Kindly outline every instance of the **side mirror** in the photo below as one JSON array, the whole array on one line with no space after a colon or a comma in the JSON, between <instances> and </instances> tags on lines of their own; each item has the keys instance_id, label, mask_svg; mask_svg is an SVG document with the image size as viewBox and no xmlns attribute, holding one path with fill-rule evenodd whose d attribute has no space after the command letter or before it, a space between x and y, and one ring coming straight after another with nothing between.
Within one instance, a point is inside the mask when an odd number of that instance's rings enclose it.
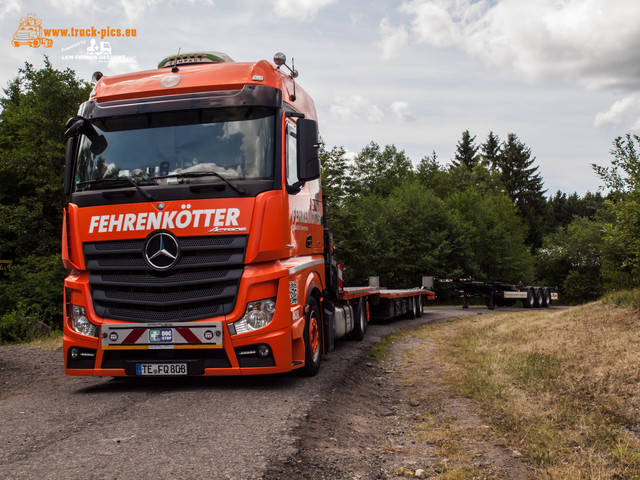
<instances>
[{"instance_id":1,"label":"side mirror","mask_svg":"<svg viewBox=\"0 0 640 480\"><path fill-rule=\"evenodd\" d=\"M66 124L67 129L64 134L67 138L77 137L81 132L85 125L85 120L80 117L73 117L68 120Z\"/></svg>"},{"instance_id":2,"label":"side mirror","mask_svg":"<svg viewBox=\"0 0 640 480\"><path fill-rule=\"evenodd\" d=\"M318 126L315 120L300 118L297 123L297 136L298 142L297 155L298 177L302 182L314 180L320 177L320 168L318 130Z\"/></svg>"},{"instance_id":3,"label":"side mirror","mask_svg":"<svg viewBox=\"0 0 640 480\"><path fill-rule=\"evenodd\" d=\"M91 143L90 150L94 155L98 155L104 151L107 146L107 142L104 136L98 134L93 126L82 117L71 117L66 124L67 129L64 134L67 138L75 138L82 134L86 135L90 139Z\"/></svg>"}]
</instances>

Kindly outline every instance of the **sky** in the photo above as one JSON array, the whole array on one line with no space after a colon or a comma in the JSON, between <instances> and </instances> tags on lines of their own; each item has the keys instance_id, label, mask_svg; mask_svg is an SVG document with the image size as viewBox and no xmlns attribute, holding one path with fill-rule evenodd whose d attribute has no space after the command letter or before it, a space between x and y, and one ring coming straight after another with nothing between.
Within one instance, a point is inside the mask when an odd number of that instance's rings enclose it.
<instances>
[{"instance_id":1,"label":"sky","mask_svg":"<svg viewBox=\"0 0 640 480\"><path fill-rule=\"evenodd\" d=\"M284 52L299 72L298 83L315 99L321 134L328 149L340 145L353 155L373 141L381 146L392 144L406 153L415 164L434 151L441 165L449 164L464 130L469 130L479 146L492 130L502 141L512 132L531 149L549 196L558 191L581 194L597 191L602 184L590 165L610 165L612 141L619 136L640 131L640 0L153 0L114 0L107 2L88 0L0 0L0 86L5 88L27 61L40 69L46 54L57 69L70 68L87 81L97 69L107 76L155 68L160 60L179 51L220 51L239 61L271 60L276 52ZM33 12L47 29L78 29L90 36L51 37L52 47L11 44L22 17ZM123 36L101 36L118 28Z\"/></svg>"}]
</instances>

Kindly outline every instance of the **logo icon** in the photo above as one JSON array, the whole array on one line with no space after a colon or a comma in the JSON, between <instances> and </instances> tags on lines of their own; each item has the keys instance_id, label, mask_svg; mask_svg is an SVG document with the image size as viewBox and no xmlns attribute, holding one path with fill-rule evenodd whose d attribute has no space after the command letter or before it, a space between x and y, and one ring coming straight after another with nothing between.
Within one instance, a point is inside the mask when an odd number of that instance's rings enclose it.
<instances>
[{"instance_id":1,"label":"logo icon","mask_svg":"<svg viewBox=\"0 0 640 480\"><path fill-rule=\"evenodd\" d=\"M147 264L155 270L162 271L166 270L172 267L177 263L179 256L179 246L178 241L175 236L167 232L157 232L150 236L146 242L144 249L144 257Z\"/></svg>"},{"instance_id":2,"label":"logo icon","mask_svg":"<svg viewBox=\"0 0 640 480\"><path fill-rule=\"evenodd\" d=\"M161 85L166 88L172 88L176 86L180 83L182 79L181 75L177 74L168 74L161 79Z\"/></svg>"},{"instance_id":3,"label":"logo icon","mask_svg":"<svg viewBox=\"0 0 640 480\"><path fill-rule=\"evenodd\" d=\"M53 43L52 39L44 37L43 33L42 22L35 14L30 13L21 18L19 27L14 34L11 42L14 47L18 47L22 45L28 45L33 48L37 48L43 45L47 48L52 47Z\"/></svg>"},{"instance_id":4,"label":"logo icon","mask_svg":"<svg viewBox=\"0 0 640 480\"><path fill-rule=\"evenodd\" d=\"M170 329L149 329L149 341L152 343L164 343L173 341L173 330L169 328Z\"/></svg>"},{"instance_id":5,"label":"logo icon","mask_svg":"<svg viewBox=\"0 0 640 480\"><path fill-rule=\"evenodd\" d=\"M96 38L91 38L89 46L86 49L88 55L93 56L98 58L103 57L110 57L112 53L110 42L106 41L102 41L98 42Z\"/></svg>"}]
</instances>

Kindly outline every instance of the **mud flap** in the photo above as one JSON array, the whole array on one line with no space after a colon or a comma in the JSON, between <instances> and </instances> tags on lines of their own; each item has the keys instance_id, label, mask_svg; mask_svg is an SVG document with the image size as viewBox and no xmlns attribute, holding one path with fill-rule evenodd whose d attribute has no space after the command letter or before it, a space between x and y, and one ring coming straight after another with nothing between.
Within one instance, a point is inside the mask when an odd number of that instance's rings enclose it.
<instances>
[{"instance_id":1,"label":"mud flap","mask_svg":"<svg viewBox=\"0 0 640 480\"><path fill-rule=\"evenodd\" d=\"M333 303L325 303L323 310L323 334L324 354L328 353L334 349L335 339L335 325L334 321L335 311Z\"/></svg>"}]
</instances>

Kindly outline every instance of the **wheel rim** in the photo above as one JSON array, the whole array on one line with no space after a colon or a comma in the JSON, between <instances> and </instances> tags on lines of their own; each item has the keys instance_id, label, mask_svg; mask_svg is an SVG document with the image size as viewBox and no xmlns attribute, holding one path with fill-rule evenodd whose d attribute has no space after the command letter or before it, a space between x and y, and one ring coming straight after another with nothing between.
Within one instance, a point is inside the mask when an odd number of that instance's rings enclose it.
<instances>
[{"instance_id":1,"label":"wheel rim","mask_svg":"<svg viewBox=\"0 0 640 480\"><path fill-rule=\"evenodd\" d=\"M313 360L315 362L319 356L319 333L317 319L313 311L310 317L309 331L310 348Z\"/></svg>"}]
</instances>

